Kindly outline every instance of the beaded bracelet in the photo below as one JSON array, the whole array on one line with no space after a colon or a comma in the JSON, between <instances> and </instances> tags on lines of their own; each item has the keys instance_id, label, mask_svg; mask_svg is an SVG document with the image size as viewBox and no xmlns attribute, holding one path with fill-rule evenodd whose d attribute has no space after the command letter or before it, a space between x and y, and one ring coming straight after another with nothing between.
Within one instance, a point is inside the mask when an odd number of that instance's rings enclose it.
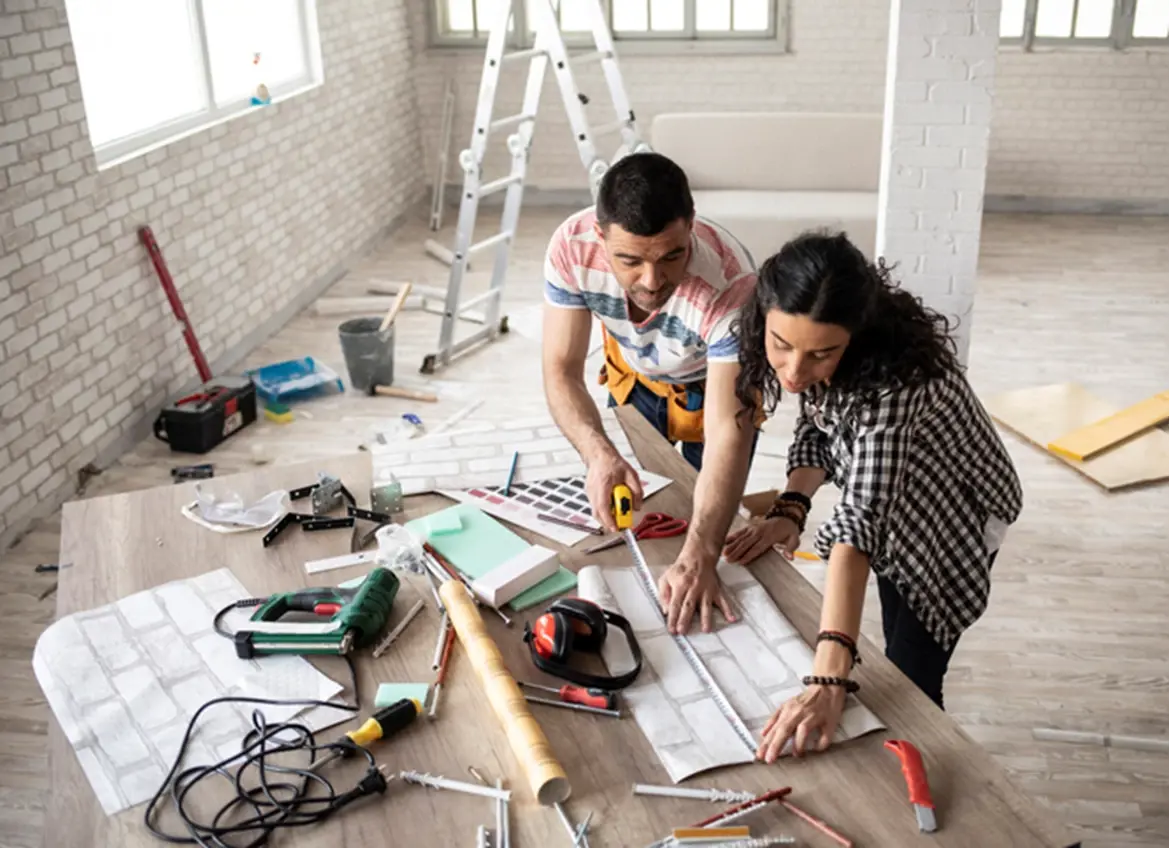
<instances>
[{"instance_id":1,"label":"beaded bracelet","mask_svg":"<svg viewBox=\"0 0 1170 848\"><path fill-rule=\"evenodd\" d=\"M846 634L839 631L822 631L817 635L816 642L818 644L822 641L831 641L846 647L850 652L853 666L860 664L861 660L860 655L854 640Z\"/></svg>"},{"instance_id":2,"label":"beaded bracelet","mask_svg":"<svg viewBox=\"0 0 1170 848\"><path fill-rule=\"evenodd\" d=\"M772 509L765 513L764 518L766 520L773 518L788 518L792 523L797 525L797 529L803 534L808 518L803 511L778 508L772 505Z\"/></svg>"},{"instance_id":3,"label":"beaded bracelet","mask_svg":"<svg viewBox=\"0 0 1170 848\"><path fill-rule=\"evenodd\" d=\"M810 510L812 505L811 498L801 492L790 490L777 496L774 501L781 502L788 502L798 504L803 507L806 512Z\"/></svg>"},{"instance_id":4,"label":"beaded bracelet","mask_svg":"<svg viewBox=\"0 0 1170 848\"><path fill-rule=\"evenodd\" d=\"M799 531L803 533L807 519L807 512L794 503L775 502L765 515L765 519L771 519L781 517L791 519L798 527Z\"/></svg>"},{"instance_id":5,"label":"beaded bracelet","mask_svg":"<svg viewBox=\"0 0 1170 848\"><path fill-rule=\"evenodd\" d=\"M845 688L846 692L850 694L856 693L860 688L860 684L856 681L848 678L814 675L810 675L802 678L802 684L806 686L812 685L831 686L837 686Z\"/></svg>"}]
</instances>

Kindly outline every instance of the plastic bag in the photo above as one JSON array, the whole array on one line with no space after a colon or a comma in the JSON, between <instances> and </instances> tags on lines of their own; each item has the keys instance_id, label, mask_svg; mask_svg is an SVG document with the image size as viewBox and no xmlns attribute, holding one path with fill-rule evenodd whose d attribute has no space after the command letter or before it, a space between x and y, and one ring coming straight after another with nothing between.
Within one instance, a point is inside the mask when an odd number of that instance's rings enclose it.
<instances>
[{"instance_id":1,"label":"plastic bag","mask_svg":"<svg viewBox=\"0 0 1170 848\"><path fill-rule=\"evenodd\" d=\"M281 490L273 491L255 503L245 506L242 498L238 493L230 492L221 497L203 488L202 483L195 486L197 501L198 515L206 522L213 524L256 529L269 526L287 511L287 492Z\"/></svg>"},{"instance_id":2,"label":"plastic bag","mask_svg":"<svg viewBox=\"0 0 1170 848\"><path fill-rule=\"evenodd\" d=\"M393 570L406 571L420 575L426 571L423 561L423 541L403 525L389 524L377 530L375 536L378 546L378 550L375 559L379 565Z\"/></svg>"}]
</instances>

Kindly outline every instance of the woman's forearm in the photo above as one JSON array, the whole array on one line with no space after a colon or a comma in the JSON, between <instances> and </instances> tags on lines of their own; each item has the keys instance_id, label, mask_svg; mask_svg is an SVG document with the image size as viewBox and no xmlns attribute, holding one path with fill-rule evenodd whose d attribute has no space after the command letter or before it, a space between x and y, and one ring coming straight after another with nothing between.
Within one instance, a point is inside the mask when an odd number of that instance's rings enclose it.
<instances>
[{"instance_id":1,"label":"woman's forearm","mask_svg":"<svg viewBox=\"0 0 1170 848\"><path fill-rule=\"evenodd\" d=\"M820 631L838 631L856 642L859 636L867 582L870 568L868 556L849 544L835 544L830 554L827 570L820 623ZM848 675L852 665L852 657L848 648L836 642L825 640L816 645L813 674L843 677Z\"/></svg>"},{"instance_id":2,"label":"woman's forearm","mask_svg":"<svg viewBox=\"0 0 1170 848\"><path fill-rule=\"evenodd\" d=\"M799 467L793 469L788 477L786 490L798 492L810 498L814 495L823 483L827 475L823 468L811 467Z\"/></svg>"}]
</instances>

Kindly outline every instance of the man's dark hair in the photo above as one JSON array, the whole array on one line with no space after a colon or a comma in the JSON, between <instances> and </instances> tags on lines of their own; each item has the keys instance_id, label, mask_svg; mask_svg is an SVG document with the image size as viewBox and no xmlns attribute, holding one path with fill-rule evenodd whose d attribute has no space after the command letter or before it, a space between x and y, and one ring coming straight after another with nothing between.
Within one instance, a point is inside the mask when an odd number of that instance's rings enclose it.
<instances>
[{"instance_id":1,"label":"man's dark hair","mask_svg":"<svg viewBox=\"0 0 1170 848\"><path fill-rule=\"evenodd\" d=\"M659 234L675 220L693 218L694 205L687 178L683 170L671 160L661 154L646 152L631 154L614 163L606 172L601 182L596 202L596 214L598 222L603 229L610 224L616 224L633 235L647 237Z\"/></svg>"}]
</instances>

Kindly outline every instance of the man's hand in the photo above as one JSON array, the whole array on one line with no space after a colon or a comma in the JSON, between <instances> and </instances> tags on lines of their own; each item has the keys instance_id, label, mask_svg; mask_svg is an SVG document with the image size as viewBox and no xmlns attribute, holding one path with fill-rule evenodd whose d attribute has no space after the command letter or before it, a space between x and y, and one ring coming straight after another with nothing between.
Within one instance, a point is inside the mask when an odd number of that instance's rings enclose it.
<instances>
[{"instance_id":1,"label":"man's hand","mask_svg":"<svg viewBox=\"0 0 1170 848\"><path fill-rule=\"evenodd\" d=\"M677 634L686 634L696 610L700 613L701 628L704 633L712 632L713 607L718 607L726 622L730 623L736 620L730 603L718 578L714 565L704 565L692 557L685 550L659 581L658 590L663 610L666 614L668 631Z\"/></svg>"},{"instance_id":2,"label":"man's hand","mask_svg":"<svg viewBox=\"0 0 1170 848\"><path fill-rule=\"evenodd\" d=\"M724 548L723 555L730 562L747 564L774 546L779 546L784 557L789 560L793 560L793 554L799 545L800 533L798 526L792 519L781 517L754 521L749 526L739 529L728 536Z\"/></svg>"},{"instance_id":3,"label":"man's hand","mask_svg":"<svg viewBox=\"0 0 1170 848\"><path fill-rule=\"evenodd\" d=\"M829 747L844 708L846 692L843 687L810 685L807 689L782 704L766 725L756 755L758 759L771 764L783 753L791 741L791 752L798 757L811 750L824 751Z\"/></svg>"},{"instance_id":4,"label":"man's hand","mask_svg":"<svg viewBox=\"0 0 1170 848\"><path fill-rule=\"evenodd\" d=\"M607 452L601 454L595 459L587 463L586 492L593 511L594 518L609 532L618 532L613 510L613 492L616 485L623 484L629 488L633 497L632 509L637 510L641 508L643 493L640 478L636 470L616 452Z\"/></svg>"}]
</instances>

